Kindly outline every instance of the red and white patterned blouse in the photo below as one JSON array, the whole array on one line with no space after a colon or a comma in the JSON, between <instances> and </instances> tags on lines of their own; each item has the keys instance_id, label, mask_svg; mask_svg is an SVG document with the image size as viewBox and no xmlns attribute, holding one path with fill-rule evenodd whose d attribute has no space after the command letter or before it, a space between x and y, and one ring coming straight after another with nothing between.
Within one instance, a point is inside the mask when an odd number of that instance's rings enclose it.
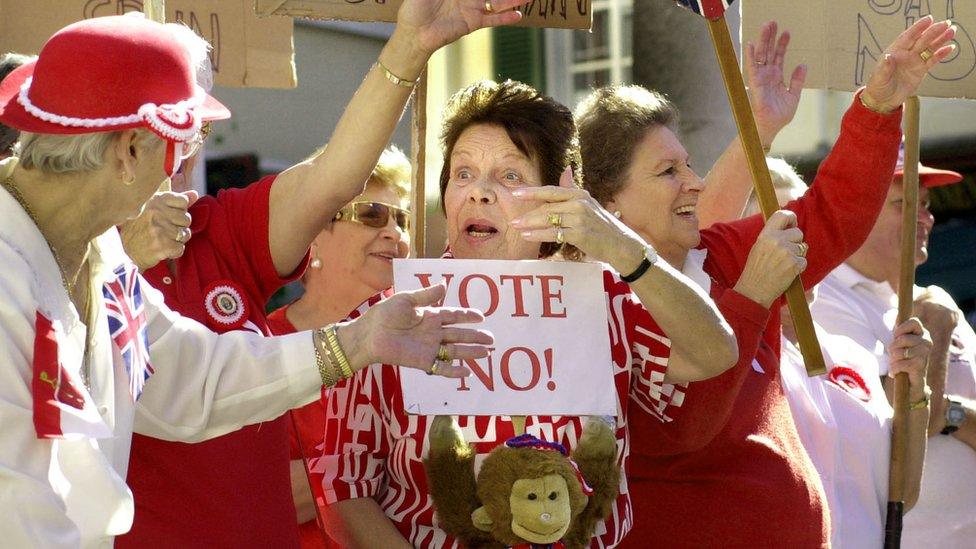
<instances>
[{"instance_id":1,"label":"red and white patterned blouse","mask_svg":"<svg viewBox=\"0 0 976 549\"><path fill-rule=\"evenodd\" d=\"M310 461L311 470L321 474L326 504L357 498L372 497L408 541L415 547L459 547L454 539L438 528L422 462L427 453L427 434L430 416L407 415L404 411L398 368L374 364L333 388L327 399L323 455ZM680 388L666 386L667 395L661 393L670 351L670 343L627 284L614 272L604 268L604 279L618 403L617 426L618 459L625 474L629 448L629 432L627 426L628 394L641 407L664 421L681 402ZM495 447L515 435L508 416L461 416L458 420L467 442L475 444L477 450L476 467L480 467L481 459ZM526 432L547 441L558 442L574 449L586 418L562 416L529 416L526 420ZM597 528L591 547L613 547L632 527L632 512L626 477L624 473L621 477L620 493L610 517ZM352 316L357 316L385 297L376 296L362 305Z\"/></svg>"}]
</instances>

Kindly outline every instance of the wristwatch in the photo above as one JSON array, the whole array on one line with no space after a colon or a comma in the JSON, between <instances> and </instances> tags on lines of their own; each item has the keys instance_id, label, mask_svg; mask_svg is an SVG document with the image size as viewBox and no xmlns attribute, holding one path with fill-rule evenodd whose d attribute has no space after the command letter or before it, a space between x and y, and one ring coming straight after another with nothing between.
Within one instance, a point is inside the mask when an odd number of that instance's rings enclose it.
<instances>
[{"instance_id":1,"label":"wristwatch","mask_svg":"<svg viewBox=\"0 0 976 549\"><path fill-rule=\"evenodd\" d=\"M958 430L966 418L966 412L962 402L947 398L948 403L945 414L946 425L940 433L944 435L949 435Z\"/></svg>"}]
</instances>

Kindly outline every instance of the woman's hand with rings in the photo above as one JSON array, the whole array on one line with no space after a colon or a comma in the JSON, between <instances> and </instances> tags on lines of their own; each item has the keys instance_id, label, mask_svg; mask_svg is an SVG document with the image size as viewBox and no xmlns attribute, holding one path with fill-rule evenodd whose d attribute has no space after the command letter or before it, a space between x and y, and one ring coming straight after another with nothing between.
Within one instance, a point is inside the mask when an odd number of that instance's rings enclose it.
<instances>
[{"instance_id":1,"label":"woman's hand with rings","mask_svg":"<svg viewBox=\"0 0 976 549\"><path fill-rule=\"evenodd\" d=\"M893 333L893 338L888 350L889 360L889 376L894 377L900 373L907 373L910 383L910 402L918 401L925 396L927 368L932 347L932 341L929 335L918 318L912 317L896 327Z\"/></svg>"},{"instance_id":2,"label":"woman's hand with rings","mask_svg":"<svg viewBox=\"0 0 976 549\"><path fill-rule=\"evenodd\" d=\"M788 85L784 81L784 61L790 40L790 32L784 31L777 40L777 22L771 21L762 25L759 38L756 44L749 42L744 52L746 57L745 69L750 98L762 142L765 148L770 146L778 133L794 118L796 112L807 73L807 65L799 65L794 68Z\"/></svg>"},{"instance_id":3,"label":"woman's hand with rings","mask_svg":"<svg viewBox=\"0 0 976 549\"><path fill-rule=\"evenodd\" d=\"M139 216L123 224L119 229L125 250L141 270L151 268L161 261L181 257L185 249L185 245L193 235L190 226L192 220L188 210L199 197L195 190L181 193L171 192L157 192L148 202Z\"/></svg>"},{"instance_id":4,"label":"woman's hand with rings","mask_svg":"<svg viewBox=\"0 0 976 549\"><path fill-rule=\"evenodd\" d=\"M573 185L573 173L568 167L562 175L559 186L522 187L512 191L512 195L518 200L546 202L545 204L509 222L511 227L520 232L523 239L534 242L546 242L567 243L575 246L592 259L609 263L622 272L630 272L635 267L634 260L643 253L644 245L638 236L593 199L588 192Z\"/></svg>"},{"instance_id":5,"label":"woman's hand with rings","mask_svg":"<svg viewBox=\"0 0 976 549\"><path fill-rule=\"evenodd\" d=\"M493 336L485 330L455 326L459 324L479 323L485 318L478 310L467 308L437 307L446 295L446 286L442 283L422 290L399 292L370 308L359 318L344 326L340 332L342 346L355 370L375 363L390 364L419 369L447 377L465 377L471 372L462 365L464 360L483 358L487 356L494 341Z\"/></svg>"},{"instance_id":6,"label":"woman's hand with rings","mask_svg":"<svg viewBox=\"0 0 976 549\"><path fill-rule=\"evenodd\" d=\"M865 88L861 93L861 99L867 107L881 113L893 112L910 96L915 94L918 87L929 71L953 53L956 47L952 42L955 35L955 29L948 20L935 23L931 16L926 16L901 33L885 50L879 62L872 73Z\"/></svg>"}]
</instances>

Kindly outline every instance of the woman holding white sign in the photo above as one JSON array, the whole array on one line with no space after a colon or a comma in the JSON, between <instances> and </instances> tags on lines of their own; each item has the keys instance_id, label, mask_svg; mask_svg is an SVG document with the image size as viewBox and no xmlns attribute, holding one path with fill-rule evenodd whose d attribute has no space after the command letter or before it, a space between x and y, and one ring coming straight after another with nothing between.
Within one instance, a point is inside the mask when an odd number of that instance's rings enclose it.
<instances>
[{"instance_id":1,"label":"woman holding white sign","mask_svg":"<svg viewBox=\"0 0 976 549\"><path fill-rule=\"evenodd\" d=\"M809 191L764 222L757 216L700 230L694 210L705 184L689 166L688 155L673 131L677 109L664 97L635 86L599 89L581 103L577 111L587 187L602 203L658 249L671 265L704 270L710 283L710 293L738 336L740 362L724 375L685 388L685 412L666 425L639 411L632 414L633 465L630 478L635 488L635 544L667 531L679 546L817 547L829 544L830 525L820 480L798 437L780 382L780 326L779 311L783 291L801 271L806 288L815 284L862 245L883 204L899 149L901 104L914 91L931 68L951 54L953 31L948 22L935 23L927 16L897 37L845 116L839 138ZM796 103L803 81L800 69L787 88L780 70L765 82L752 79L756 117ZM774 46L775 31L766 33L762 47L746 49L749 71L774 71L782 63L788 37ZM735 142L725 157L743 154ZM662 498L668 502L667 513L659 510Z\"/></svg>"},{"instance_id":2,"label":"woman holding white sign","mask_svg":"<svg viewBox=\"0 0 976 549\"><path fill-rule=\"evenodd\" d=\"M655 250L604 210L574 183L580 172L575 125L570 110L521 82L480 82L458 92L449 103L444 129L445 163L440 180L450 243L449 258L526 260L551 257L562 249L567 256L579 253L565 246L572 225L588 236L573 241L587 256L610 263L601 273L609 311L614 384L616 389L618 461L626 472L628 440L627 413L631 396L665 422L681 410L680 390L661 393L661 382L680 383L717 376L735 362L736 348L728 328L704 293L657 256ZM422 462L431 417L405 414L398 370L376 367L358 374L331 393L326 422L324 455L312 467L323 474L328 528L334 539L344 544L432 547L449 546L455 542L436 525ZM483 454L517 434L508 417L462 416L458 421L466 439ZM551 193L573 197L579 210L547 221L557 234L556 242L543 242L522 228L529 217ZM583 419L576 417L529 416L526 432L574 448L582 430ZM612 513L592 542L597 548L617 545L631 527L631 501L624 479Z\"/></svg>"}]
</instances>

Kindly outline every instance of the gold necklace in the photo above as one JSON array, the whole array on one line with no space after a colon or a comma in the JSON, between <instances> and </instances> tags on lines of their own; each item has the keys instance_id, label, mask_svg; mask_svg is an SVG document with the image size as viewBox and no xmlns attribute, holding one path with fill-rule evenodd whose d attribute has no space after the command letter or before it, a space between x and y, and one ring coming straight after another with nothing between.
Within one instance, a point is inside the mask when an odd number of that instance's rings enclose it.
<instances>
[{"instance_id":1,"label":"gold necklace","mask_svg":"<svg viewBox=\"0 0 976 549\"><path fill-rule=\"evenodd\" d=\"M90 283L85 294L84 321L86 328L86 338L81 370L80 371L83 383L91 394L89 356L93 331L92 326L92 302L91 297L92 289ZM0 183L18 203L28 215L40 233L40 227L35 214L28 203L13 182L13 175L11 174ZM74 296L75 284L70 281L62 259L56 248L42 233L59 269L64 287L71 301ZM82 265L87 261L87 255Z\"/></svg>"}]
</instances>

